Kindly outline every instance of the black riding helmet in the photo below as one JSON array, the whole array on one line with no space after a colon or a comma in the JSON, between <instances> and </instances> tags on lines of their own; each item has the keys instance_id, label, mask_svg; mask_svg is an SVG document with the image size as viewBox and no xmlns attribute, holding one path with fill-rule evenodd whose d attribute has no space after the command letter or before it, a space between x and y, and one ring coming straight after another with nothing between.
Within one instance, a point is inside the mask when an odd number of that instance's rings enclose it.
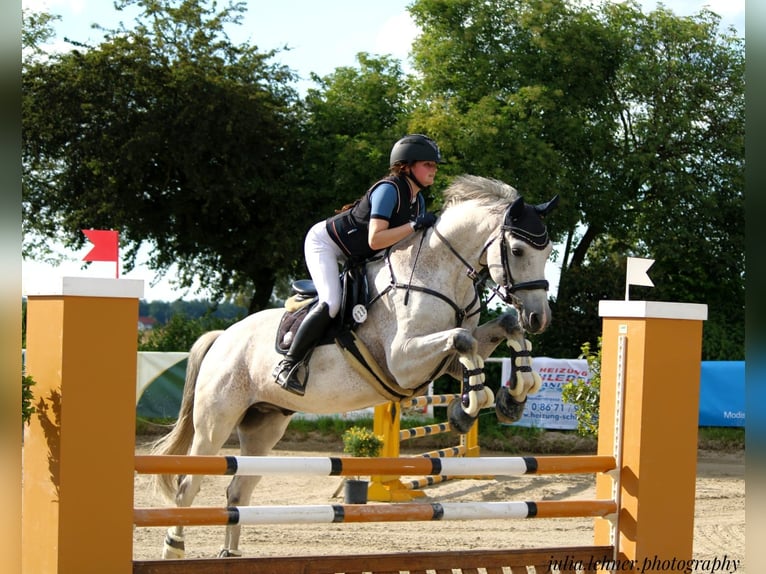
<instances>
[{"instance_id":1,"label":"black riding helmet","mask_svg":"<svg viewBox=\"0 0 766 574\"><path fill-rule=\"evenodd\" d=\"M437 163L444 163L439 149L435 141L422 134L408 134L397 141L392 148L390 156L390 166L402 161L410 164L416 161L433 161Z\"/></svg>"}]
</instances>

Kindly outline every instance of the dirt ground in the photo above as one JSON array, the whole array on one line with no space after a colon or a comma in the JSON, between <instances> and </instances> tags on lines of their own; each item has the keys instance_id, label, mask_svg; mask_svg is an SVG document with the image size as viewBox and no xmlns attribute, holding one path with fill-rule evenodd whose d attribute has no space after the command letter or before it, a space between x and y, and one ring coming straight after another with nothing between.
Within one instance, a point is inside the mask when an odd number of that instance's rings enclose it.
<instances>
[{"instance_id":1,"label":"dirt ground","mask_svg":"<svg viewBox=\"0 0 766 574\"><path fill-rule=\"evenodd\" d=\"M492 520L470 521L318 524L296 525L243 526L240 548L245 556L285 556L447 550L526 548L593 544L593 519L583 518L562 519ZM700 451L698 455L694 544L693 557L700 560L719 558L739 561L737 572L744 573L745 539L745 469L744 452ZM446 502L532 500L553 500L569 498L594 498L596 478L592 475L567 475L563 476L511 477L495 480L454 480L426 488L427 497L419 500ZM342 492L333 499L342 477L295 476L265 476L256 489L251 505L312 504L342 503ZM185 532L187 558L214 557L223 542L224 527L188 527ZM134 559L155 559L160 557L165 528L136 528L134 534ZM211 477L204 478L202 490L195 501L195 506L225 507L225 489L230 477ZM339 451L327 452L327 444L282 444L273 454L288 456L340 456ZM150 476L136 475L135 507L166 506L150 488ZM508 454L482 450L482 456L504 456ZM237 455L239 450L226 447L220 454ZM136 453L147 453L146 446L139 446Z\"/></svg>"}]
</instances>

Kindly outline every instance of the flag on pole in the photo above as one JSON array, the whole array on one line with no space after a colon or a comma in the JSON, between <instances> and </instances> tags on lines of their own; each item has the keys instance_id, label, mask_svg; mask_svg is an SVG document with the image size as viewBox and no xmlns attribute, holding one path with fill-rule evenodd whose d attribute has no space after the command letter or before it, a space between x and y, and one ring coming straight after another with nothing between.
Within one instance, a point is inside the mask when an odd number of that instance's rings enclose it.
<instances>
[{"instance_id":1,"label":"flag on pole","mask_svg":"<svg viewBox=\"0 0 766 574\"><path fill-rule=\"evenodd\" d=\"M654 285L647 272L654 262L654 259L627 257L625 300L629 300L629 286L634 285L654 287Z\"/></svg>"},{"instance_id":2,"label":"flag on pole","mask_svg":"<svg viewBox=\"0 0 766 574\"><path fill-rule=\"evenodd\" d=\"M117 267L116 273L116 277L119 278L119 235L118 231L108 230L91 230L81 230L91 242L94 247L83 257L83 261L105 261L107 262L114 261Z\"/></svg>"}]
</instances>

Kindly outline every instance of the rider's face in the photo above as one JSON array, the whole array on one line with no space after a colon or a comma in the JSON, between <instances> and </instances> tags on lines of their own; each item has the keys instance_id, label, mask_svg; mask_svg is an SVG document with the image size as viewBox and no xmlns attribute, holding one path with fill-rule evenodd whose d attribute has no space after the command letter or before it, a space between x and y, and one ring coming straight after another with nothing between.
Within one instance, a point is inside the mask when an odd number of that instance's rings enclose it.
<instances>
[{"instance_id":1,"label":"rider's face","mask_svg":"<svg viewBox=\"0 0 766 574\"><path fill-rule=\"evenodd\" d=\"M411 167L411 172L418 182L425 186L429 186L433 184L436 173L438 169L438 164L433 161L416 161Z\"/></svg>"}]
</instances>

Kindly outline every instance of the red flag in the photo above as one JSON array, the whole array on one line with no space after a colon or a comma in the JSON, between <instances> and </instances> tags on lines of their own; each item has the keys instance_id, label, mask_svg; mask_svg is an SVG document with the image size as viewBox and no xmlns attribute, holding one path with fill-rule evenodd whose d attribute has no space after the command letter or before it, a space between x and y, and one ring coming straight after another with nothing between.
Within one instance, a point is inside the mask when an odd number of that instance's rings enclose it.
<instances>
[{"instance_id":1,"label":"red flag","mask_svg":"<svg viewBox=\"0 0 766 574\"><path fill-rule=\"evenodd\" d=\"M83 257L83 261L111 261L118 262L119 257L118 254L118 231L106 230L89 230L81 230L92 243L95 246Z\"/></svg>"}]
</instances>

